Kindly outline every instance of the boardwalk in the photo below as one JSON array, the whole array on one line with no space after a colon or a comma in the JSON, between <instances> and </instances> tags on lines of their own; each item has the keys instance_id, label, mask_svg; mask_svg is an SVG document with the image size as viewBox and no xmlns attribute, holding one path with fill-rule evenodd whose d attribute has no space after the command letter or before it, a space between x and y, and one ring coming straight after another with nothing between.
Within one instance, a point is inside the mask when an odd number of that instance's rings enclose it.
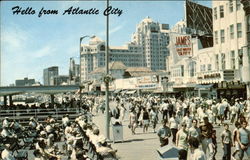
<instances>
[{"instance_id":1,"label":"boardwalk","mask_svg":"<svg viewBox=\"0 0 250 160\"><path fill-rule=\"evenodd\" d=\"M144 134L142 128L137 128L136 131L137 135L132 135L130 130L128 127L128 117L126 114L125 118L125 120L123 123L123 129L124 141L125 142L121 143L120 142L112 144L113 148L118 149L118 156L123 160L156 160L158 156L156 151L159 147L160 143L159 142L158 137L155 132L154 134L152 128L149 128L149 132ZM223 128L222 126L215 126L215 128L217 132L217 139L218 151L217 149L216 159L222 159L223 153L221 142L220 133L222 132ZM105 134L105 118L103 114L99 113L94 117L94 122L100 127L101 133ZM114 102L110 103L111 107L115 106ZM234 126L230 125L231 132L234 128ZM110 136L112 140L112 129L110 129L111 136ZM158 128L160 124L158 124L157 127ZM232 148L233 152L234 148Z\"/></svg>"}]
</instances>

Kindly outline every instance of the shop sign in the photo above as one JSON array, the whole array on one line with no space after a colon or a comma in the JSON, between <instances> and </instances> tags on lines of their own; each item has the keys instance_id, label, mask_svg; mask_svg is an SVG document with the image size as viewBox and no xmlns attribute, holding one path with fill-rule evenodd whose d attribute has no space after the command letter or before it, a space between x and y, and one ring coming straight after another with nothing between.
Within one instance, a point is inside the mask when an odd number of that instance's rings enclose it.
<instances>
[{"instance_id":1,"label":"shop sign","mask_svg":"<svg viewBox=\"0 0 250 160\"><path fill-rule=\"evenodd\" d=\"M229 88L233 88L231 89L236 88L244 88L245 87L243 83L239 82L232 82L234 81L230 82L222 81L224 82L218 83L218 88L226 88L224 89Z\"/></svg>"},{"instance_id":2,"label":"shop sign","mask_svg":"<svg viewBox=\"0 0 250 160\"><path fill-rule=\"evenodd\" d=\"M137 80L138 84L151 83L157 82L157 77L155 76L146 76L142 77L138 77Z\"/></svg>"},{"instance_id":3,"label":"shop sign","mask_svg":"<svg viewBox=\"0 0 250 160\"><path fill-rule=\"evenodd\" d=\"M202 76L197 77L197 79L214 79L221 78L221 74L219 73L213 73L211 74L206 74Z\"/></svg>"},{"instance_id":4,"label":"shop sign","mask_svg":"<svg viewBox=\"0 0 250 160\"><path fill-rule=\"evenodd\" d=\"M192 54L192 49L191 36L189 36L185 35L187 36L177 36L176 39L175 45L177 54L180 56L191 56Z\"/></svg>"},{"instance_id":5,"label":"shop sign","mask_svg":"<svg viewBox=\"0 0 250 160\"><path fill-rule=\"evenodd\" d=\"M159 87L156 85L158 84L142 84L135 86L139 89L151 89Z\"/></svg>"},{"instance_id":6,"label":"shop sign","mask_svg":"<svg viewBox=\"0 0 250 160\"><path fill-rule=\"evenodd\" d=\"M220 78L221 77L220 73L212 73L214 74L210 74L204 75L204 79L209 79L216 78Z\"/></svg>"}]
</instances>

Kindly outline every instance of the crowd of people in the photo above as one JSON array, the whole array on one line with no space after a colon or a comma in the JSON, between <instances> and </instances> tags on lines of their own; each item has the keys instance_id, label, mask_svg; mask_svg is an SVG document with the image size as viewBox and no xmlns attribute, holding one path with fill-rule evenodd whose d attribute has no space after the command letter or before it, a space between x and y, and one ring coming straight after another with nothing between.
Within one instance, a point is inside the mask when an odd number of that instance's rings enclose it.
<instances>
[{"instance_id":1,"label":"crowd of people","mask_svg":"<svg viewBox=\"0 0 250 160\"><path fill-rule=\"evenodd\" d=\"M148 95L139 97L131 96L124 97L120 96L113 98L117 102L117 106L113 110L111 114L116 118L118 118L123 122L125 110L128 109L129 115L129 123L128 127L131 129L132 134L136 134L136 128L141 127L143 128L143 132L148 132L150 125L152 128L153 132L157 132L160 142L160 146L173 145L180 149L181 157L187 157L183 159L206 160L204 159L214 160L217 153L217 146L219 141L221 142L224 153L222 159L225 160L236 159L242 160L245 152L247 158L250 159L250 128L248 124L250 120L250 99L244 100L242 98L229 100L225 99L218 100L197 98L171 98L151 96ZM221 137L216 137L217 128L221 128L224 127L223 131L219 136ZM156 124L161 121L163 125L156 131ZM124 104L127 104L128 108L124 108ZM235 127L231 131L229 126ZM170 144L170 136L172 138Z\"/></svg>"},{"instance_id":2,"label":"crowd of people","mask_svg":"<svg viewBox=\"0 0 250 160\"><path fill-rule=\"evenodd\" d=\"M250 99L244 100L240 98L228 100L224 99L219 100L196 98L174 98L150 95L140 96L117 95L111 98L117 105L110 110L110 116L115 120L121 124L128 118L128 126L131 130L131 134L137 134L137 128L142 127L144 133L151 131L155 133L159 138L160 146L172 145L179 148L179 159L212 160L216 158L218 142L221 142L224 153L222 159L228 160L233 159L242 160L244 156L250 159L250 130L249 126L250 116ZM82 98L81 102L75 99L71 101L62 102L61 106L69 106L82 109L81 114L74 122L70 121L68 115L64 115L60 124L56 119L49 117L47 118L46 122L40 123L35 118L31 118L28 128L28 134L34 133L34 156L38 159L61 159L61 157L66 155L70 159L80 159L76 157L87 159L89 150L94 150L98 156L117 158L116 154L117 150L113 149L106 141L104 136L100 134L100 130L93 123L91 119L93 114L105 112L105 102L102 96L87 96ZM24 132L25 129L17 122L6 119L2 122L2 128L1 135L2 139L11 139L20 138L18 132ZM2 153L2 158L7 155L11 157L11 153L14 149L7 143ZM65 142L63 151L58 145L58 142ZM215 132L223 126L223 131L219 134ZM85 141L92 147L86 148ZM161 121L160 127L156 128Z\"/></svg>"},{"instance_id":3,"label":"crowd of people","mask_svg":"<svg viewBox=\"0 0 250 160\"><path fill-rule=\"evenodd\" d=\"M70 115L66 114L59 120L50 115L43 122L39 122L36 117L31 117L29 120L28 126L22 126L19 122L8 117L5 117L0 126L1 156L2 160L8 160L21 159L28 158L28 153L24 154L23 153L21 158L19 152L25 150L30 150L33 152L32 159L39 160L58 160L62 159L77 160L108 159L113 160L117 159L116 154L117 150L113 149L110 144L108 144L106 139L100 132L98 126L95 125L92 120L92 115L90 111L92 107L92 97L84 97L81 106L74 106L77 107L81 107L82 109L77 118L73 120L70 119Z\"/></svg>"}]
</instances>

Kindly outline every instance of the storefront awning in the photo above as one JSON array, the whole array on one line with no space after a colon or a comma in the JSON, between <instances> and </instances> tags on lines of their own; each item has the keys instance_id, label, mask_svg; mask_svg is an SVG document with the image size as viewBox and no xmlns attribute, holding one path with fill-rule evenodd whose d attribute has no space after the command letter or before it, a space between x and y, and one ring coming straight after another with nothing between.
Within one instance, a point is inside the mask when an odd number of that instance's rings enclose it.
<instances>
[{"instance_id":1,"label":"storefront awning","mask_svg":"<svg viewBox=\"0 0 250 160\"><path fill-rule=\"evenodd\" d=\"M112 93L117 94L123 90L116 90Z\"/></svg>"},{"instance_id":2,"label":"storefront awning","mask_svg":"<svg viewBox=\"0 0 250 160\"><path fill-rule=\"evenodd\" d=\"M124 90L119 93L124 94L127 92L127 91L128 90Z\"/></svg>"},{"instance_id":3,"label":"storefront awning","mask_svg":"<svg viewBox=\"0 0 250 160\"><path fill-rule=\"evenodd\" d=\"M183 84L181 85L174 85L173 88L195 88L196 84Z\"/></svg>"},{"instance_id":4,"label":"storefront awning","mask_svg":"<svg viewBox=\"0 0 250 160\"><path fill-rule=\"evenodd\" d=\"M155 91L152 93L161 94L161 93L164 94L171 94L180 93L177 91Z\"/></svg>"},{"instance_id":5,"label":"storefront awning","mask_svg":"<svg viewBox=\"0 0 250 160\"><path fill-rule=\"evenodd\" d=\"M135 90L130 90L132 91L127 91L126 94L133 94L137 91Z\"/></svg>"},{"instance_id":6,"label":"storefront awning","mask_svg":"<svg viewBox=\"0 0 250 160\"><path fill-rule=\"evenodd\" d=\"M196 90L201 89L208 89L212 88L214 84L203 85L199 84L195 86L195 88Z\"/></svg>"}]
</instances>

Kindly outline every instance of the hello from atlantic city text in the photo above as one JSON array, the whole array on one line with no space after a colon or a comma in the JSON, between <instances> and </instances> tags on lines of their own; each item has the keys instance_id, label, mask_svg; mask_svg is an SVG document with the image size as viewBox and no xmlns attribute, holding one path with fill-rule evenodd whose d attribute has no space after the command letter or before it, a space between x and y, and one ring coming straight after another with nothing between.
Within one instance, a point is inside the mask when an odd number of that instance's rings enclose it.
<instances>
[{"instance_id":1,"label":"hello from atlantic city text","mask_svg":"<svg viewBox=\"0 0 250 160\"><path fill-rule=\"evenodd\" d=\"M26 7L14 6L13 8L12 6L12 11L13 15L37 15L39 18L48 15L60 15L58 14L65 15L97 15L101 13L105 16L112 15L122 16L123 11L122 9L116 8L112 6L110 6L106 8L102 11L100 9L96 8L83 9L79 7L74 7L72 6L65 10L61 11L54 9L47 9L44 7L40 8L42 9L37 10L31 7Z\"/></svg>"}]
</instances>

